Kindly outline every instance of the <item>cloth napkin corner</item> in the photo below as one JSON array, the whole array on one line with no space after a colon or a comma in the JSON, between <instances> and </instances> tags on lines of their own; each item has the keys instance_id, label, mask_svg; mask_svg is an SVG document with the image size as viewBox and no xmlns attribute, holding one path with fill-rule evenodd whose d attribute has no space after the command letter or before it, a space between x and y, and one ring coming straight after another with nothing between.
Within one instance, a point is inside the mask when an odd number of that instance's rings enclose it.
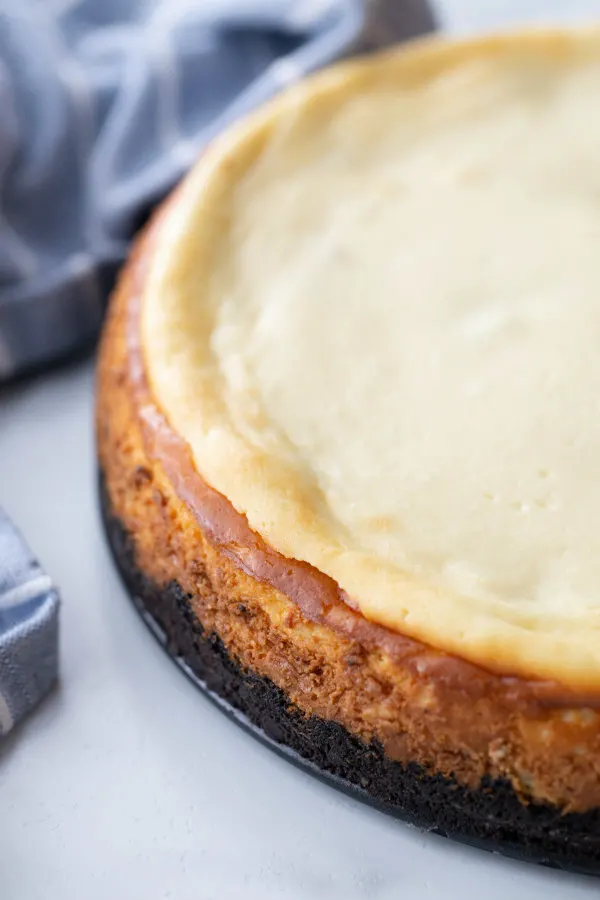
<instances>
[{"instance_id":1,"label":"cloth napkin corner","mask_svg":"<svg viewBox=\"0 0 600 900\"><path fill-rule=\"evenodd\" d=\"M58 673L58 627L59 595L51 581L31 552L18 531L4 512L0 509L0 736L4 735L40 701L55 683Z\"/></svg>"}]
</instances>

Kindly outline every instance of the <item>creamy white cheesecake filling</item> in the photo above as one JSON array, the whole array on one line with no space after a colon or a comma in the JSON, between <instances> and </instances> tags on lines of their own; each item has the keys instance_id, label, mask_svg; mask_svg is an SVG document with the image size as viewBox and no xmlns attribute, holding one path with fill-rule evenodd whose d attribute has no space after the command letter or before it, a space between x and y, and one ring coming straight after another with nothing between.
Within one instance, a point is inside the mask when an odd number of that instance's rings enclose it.
<instances>
[{"instance_id":1,"label":"creamy white cheesecake filling","mask_svg":"<svg viewBox=\"0 0 600 900\"><path fill-rule=\"evenodd\" d=\"M215 142L187 180L161 226L143 302L143 342L151 388L174 428L188 440L199 472L246 515L251 526L284 555L307 561L335 578L367 617L485 665L582 686L600 683L600 37L593 34L527 35L459 45L431 43L362 64L340 66L295 89Z\"/></svg>"}]
</instances>

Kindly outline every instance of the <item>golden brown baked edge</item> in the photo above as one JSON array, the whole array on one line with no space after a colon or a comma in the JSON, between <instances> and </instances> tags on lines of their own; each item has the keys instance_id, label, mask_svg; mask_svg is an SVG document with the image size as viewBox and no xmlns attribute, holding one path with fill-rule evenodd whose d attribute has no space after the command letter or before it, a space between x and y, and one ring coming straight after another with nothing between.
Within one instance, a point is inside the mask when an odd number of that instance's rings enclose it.
<instances>
[{"instance_id":1,"label":"golden brown baked edge","mask_svg":"<svg viewBox=\"0 0 600 900\"><path fill-rule=\"evenodd\" d=\"M160 586L176 581L188 595L195 615L207 632L217 634L234 660L276 684L302 712L336 722L364 741L378 740L389 758L403 763L416 762L430 772L452 777L465 786L477 787L485 777L507 779L524 802L537 801L580 812L600 806L600 715L594 708L600 697L578 698L556 684L536 682L490 672L370 623L346 604L338 586L306 564L284 559L252 532L227 500L206 485L148 391L135 334L147 260L158 229L158 219L138 242L112 299L99 354L97 388L97 449L112 510L134 541L137 566ZM215 522L215 507L223 514L221 522ZM277 589L270 581L289 589Z\"/></svg>"}]
</instances>

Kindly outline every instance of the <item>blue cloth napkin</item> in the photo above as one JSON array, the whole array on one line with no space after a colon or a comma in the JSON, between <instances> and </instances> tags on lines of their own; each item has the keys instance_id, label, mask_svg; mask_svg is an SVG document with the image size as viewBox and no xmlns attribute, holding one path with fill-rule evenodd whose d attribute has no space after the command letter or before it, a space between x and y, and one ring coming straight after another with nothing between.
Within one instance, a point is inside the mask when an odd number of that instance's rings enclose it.
<instances>
[{"instance_id":1,"label":"blue cloth napkin","mask_svg":"<svg viewBox=\"0 0 600 900\"><path fill-rule=\"evenodd\" d=\"M56 679L58 650L58 595L48 576L34 558L21 537L4 513L0 509L0 736L8 732L12 727L49 689Z\"/></svg>"},{"instance_id":2,"label":"blue cloth napkin","mask_svg":"<svg viewBox=\"0 0 600 900\"><path fill-rule=\"evenodd\" d=\"M370 49L421 33L433 26L425 0L303 0L0 0L0 383L61 358L92 342L101 323L107 294L132 237L152 206L175 184L209 140L225 126L295 80L347 53ZM4 514L0 512L0 734L7 731L49 688L56 676L58 595Z\"/></svg>"}]
</instances>

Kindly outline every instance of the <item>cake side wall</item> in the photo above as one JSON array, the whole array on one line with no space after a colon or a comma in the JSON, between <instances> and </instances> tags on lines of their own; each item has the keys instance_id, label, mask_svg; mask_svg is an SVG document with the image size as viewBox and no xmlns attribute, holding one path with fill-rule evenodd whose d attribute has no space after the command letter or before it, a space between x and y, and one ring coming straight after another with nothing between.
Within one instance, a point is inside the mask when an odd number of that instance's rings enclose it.
<instances>
[{"instance_id":1,"label":"cake side wall","mask_svg":"<svg viewBox=\"0 0 600 900\"><path fill-rule=\"evenodd\" d=\"M532 800L556 804L568 811L581 811L600 806L600 715L590 710L547 709L539 705L511 702L510 694L500 688L500 678L489 674L490 689L475 698L432 670L421 673L382 650L366 646L304 616L295 602L269 585L250 577L221 547L215 546L174 490L159 461L147 451L136 395L131 386L126 331L127 308L131 298L133 267L143 250L143 238L113 297L101 345L98 368L97 435L99 456L111 509L133 541L137 566L153 583L166 586L175 582L181 587L205 633L217 635L229 655L243 667L271 680L300 711L338 723L366 743L377 740L391 760L422 765L427 772L452 777L465 786L477 787L483 779L507 779L525 802Z\"/></svg>"}]
</instances>

